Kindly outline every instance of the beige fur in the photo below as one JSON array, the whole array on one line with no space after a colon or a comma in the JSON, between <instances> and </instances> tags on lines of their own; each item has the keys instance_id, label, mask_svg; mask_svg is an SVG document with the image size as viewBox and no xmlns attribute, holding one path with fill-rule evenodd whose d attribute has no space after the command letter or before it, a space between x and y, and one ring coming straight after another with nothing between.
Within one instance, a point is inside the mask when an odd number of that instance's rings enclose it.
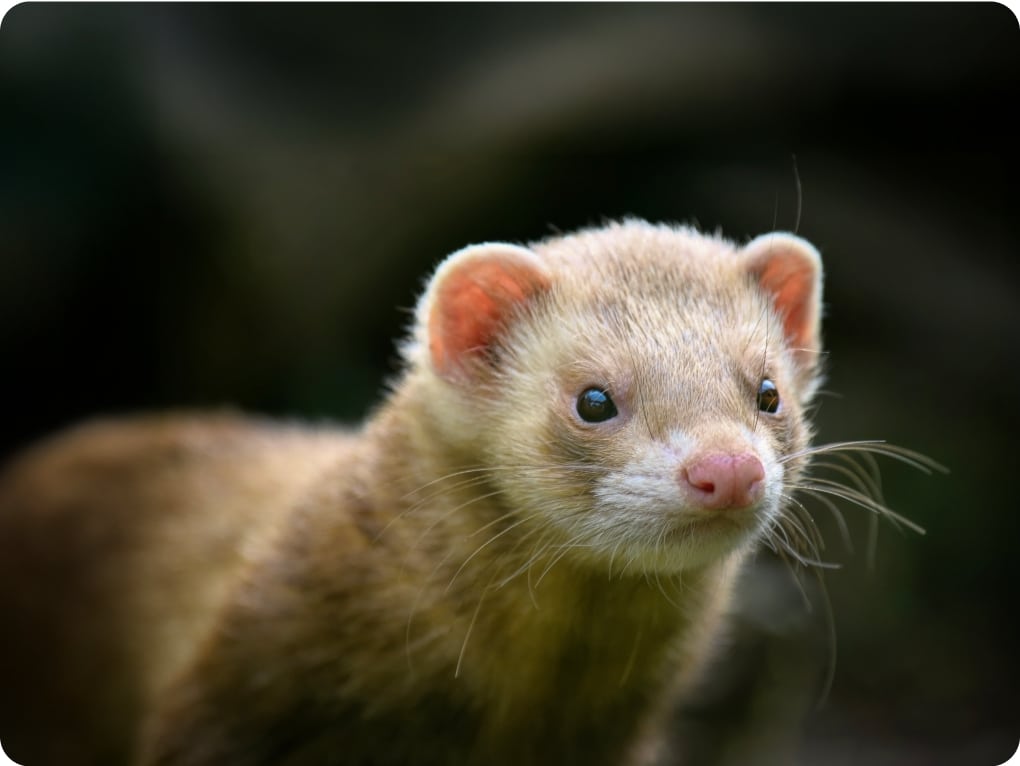
<instances>
[{"instance_id":1,"label":"beige fur","mask_svg":"<svg viewBox=\"0 0 1020 766\"><path fill-rule=\"evenodd\" d=\"M780 513L803 464L781 458L806 446L811 433L803 412L817 382L820 263L812 247L788 234L761 238L745 249L691 230L630 221L522 247L479 245L454 254L440 267L420 303L412 335L403 347L407 369L381 407L358 434L274 424L227 415L171 416L85 425L24 455L0 480L0 607L13 642L0 658L0 733L5 749L30 764L521 764L617 764L646 747L639 741L667 700L702 668L718 633L739 564ZM752 509L713 512L691 506L677 487L677 471L706 453L753 452L765 467L765 493ZM617 418L594 425L576 417L577 395L588 386L604 386L620 409ZM783 396L781 412L766 416L754 404L761 378L773 380Z\"/></svg>"}]
</instances>

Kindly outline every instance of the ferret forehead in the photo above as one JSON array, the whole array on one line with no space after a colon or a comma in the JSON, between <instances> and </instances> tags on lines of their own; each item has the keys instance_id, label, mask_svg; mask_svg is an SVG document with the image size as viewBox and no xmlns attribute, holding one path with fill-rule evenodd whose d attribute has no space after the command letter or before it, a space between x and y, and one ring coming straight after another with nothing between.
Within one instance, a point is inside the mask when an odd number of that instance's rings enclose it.
<instances>
[{"instance_id":1,"label":"ferret forehead","mask_svg":"<svg viewBox=\"0 0 1020 766\"><path fill-rule=\"evenodd\" d=\"M555 313L562 318L572 318L645 333L658 331L675 332L683 328L716 332L720 322L730 325L760 318L765 302L742 267L731 243L707 238L687 230L676 230L644 224L620 227L625 236L610 237L611 230L597 230L551 242L537 251L547 262L551 275L551 296Z\"/></svg>"},{"instance_id":2,"label":"ferret forehead","mask_svg":"<svg viewBox=\"0 0 1020 766\"><path fill-rule=\"evenodd\" d=\"M585 264L592 268L624 275L637 275L649 273L698 273L722 266L734 259L736 248L732 243L718 236L703 234L688 226L656 224L630 219L596 228L582 230L568 236L551 238L531 245L533 249L548 259L552 266L562 265L574 269Z\"/></svg>"},{"instance_id":3,"label":"ferret forehead","mask_svg":"<svg viewBox=\"0 0 1020 766\"><path fill-rule=\"evenodd\" d=\"M742 265L736 246L720 238L702 235L689 228L664 226L630 221L533 244L532 249L548 265L551 288L535 306L530 320L522 328L529 350L547 361L549 368L568 367L585 379L635 383L645 394L682 388L693 391L689 381L716 381L733 378L737 371L761 367L766 350L777 351L783 344L780 328L767 300Z\"/></svg>"},{"instance_id":4,"label":"ferret forehead","mask_svg":"<svg viewBox=\"0 0 1020 766\"><path fill-rule=\"evenodd\" d=\"M566 237L550 239L531 246L545 260L562 292L580 299L612 301L616 295L626 295L639 300L683 300L689 296L710 296L729 292L742 286L735 245L721 238L703 235L690 228L650 224L638 221L626 221L597 229L585 230Z\"/></svg>"},{"instance_id":5,"label":"ferret forehead","mask_svg":"<svg viewBox=\"0 0 1020 766\"><path fill-rule=\"evenodd\" d=\"M540 348L557 348L553 356L556 367L569 359L574 369L595 380L642 382L640 387L672 389L692 378L714 381L731 377L737 370L761 367L765 351L777 351L782 344L777 322L771 321L763 301L754 291L710 294L701 288L686 294L659 284L646 292L587 286L584 293L553 288L549 312L531 326Z\"/></svg>"}]
</instances>

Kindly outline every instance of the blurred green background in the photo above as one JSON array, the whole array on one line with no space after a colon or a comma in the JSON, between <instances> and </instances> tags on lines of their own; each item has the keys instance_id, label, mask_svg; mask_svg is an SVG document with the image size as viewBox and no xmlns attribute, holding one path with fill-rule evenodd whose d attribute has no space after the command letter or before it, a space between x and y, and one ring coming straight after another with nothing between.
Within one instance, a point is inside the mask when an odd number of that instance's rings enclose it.
<instances>
[{"instance_id":1,"label":"blurred green background","mask_svg":"<svg viewBox=\"0 0 1020 766\"><path fill-rule=\"evenodd\" d=\"M676 718L676 764L993 765L1007 760L1020 738L1017 595L1020 309L1018 303L1017 151L1020 38L1016 17L1000 5L228 5L38 5L15 6L0 25L0 398L4 405L0 457L82 416L183 406L223 406L314 419L360 420L394 369L394 347L424 276L443 255L476 240L525 241L625 214L694 223L741 240L774 228L795 229L819 246L825 260L829 380L817 416L821 441L878 437L923 452L951 469L935 477L883 460L884 489L889 505L928 529L924 538L883 525L869 567L867 513L847 508L853 551L824 511L828 559L843 565L824 577L839 639L832 690L820 701L830 653L823 595L810 574L803 578L812 610L776 561L762 554L746 580L737 631L708 683Z\"/></svg>"}]
</instances>

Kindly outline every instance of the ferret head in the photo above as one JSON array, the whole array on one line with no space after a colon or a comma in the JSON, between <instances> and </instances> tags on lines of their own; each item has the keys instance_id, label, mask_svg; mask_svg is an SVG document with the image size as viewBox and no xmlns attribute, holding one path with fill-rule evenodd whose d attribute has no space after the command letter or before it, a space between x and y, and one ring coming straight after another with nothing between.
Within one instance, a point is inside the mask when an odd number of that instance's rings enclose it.
<instances>
[{"instance_id":1,"label":"ferret head","mask_svg":"<svg viewBox=\"0 0 1020 766\"><path fill-rule=\"evenodd\" d=\"M512 510L536 546L565 551L578 564L675 573L713 563L759 538L778 518L803 465L796 457L811 438L804 411L818 383L821 264L816 250L804 240L783 232L761 236L743 247L687 229L629 221L521 247L495 243L472 246L453 254L439 267L418 307L416 333L406 350L413 373L426 381L434 430L446 448L487 469L502 507Z\"/></svg>"}]
</instances>

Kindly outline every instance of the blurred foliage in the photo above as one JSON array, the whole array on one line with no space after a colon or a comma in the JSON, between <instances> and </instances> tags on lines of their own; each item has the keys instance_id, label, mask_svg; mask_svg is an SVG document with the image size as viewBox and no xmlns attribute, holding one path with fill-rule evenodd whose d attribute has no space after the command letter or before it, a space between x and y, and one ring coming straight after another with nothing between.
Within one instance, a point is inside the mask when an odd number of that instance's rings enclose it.
<instances>
[{"instance_id":1,"label":"blurred foliage","mask_svg":"<svg viewBox=\"0 0 1020 766\"><path fill-rule=\"evenodd\" d=\"M834 682L822 707L815 709L831 651L821 590L809 572L801 576L813 610L805 610L794 582L764 553L750 575L732 648L677 723L687 763L788 763L797 752L805 764L997 764L1013 753L1020 731L1016 639L1018 507L1011 482L1017 471L1020 311L1017 304L1018 21L1000 5L211 5L29 5L10 10L0 26L0 328L3 455L54 428L97 413L222 404L292 416L358 420L378 396L420 282L442 255L476 240L527 240L625 214L689 222L742 239L773 228L796 229L819 246L825 258L829 381L817 415L821 441L879 437L923 452L951 468L949 476L925 476L884 460L885 497L896 510L928 528L924 538L882 527L870 570L866 513L846 508L853 552L842 547L838 527L822 508L829 558L845 565L824 577L838 639Z\"/></svg>"}]
</instances>

